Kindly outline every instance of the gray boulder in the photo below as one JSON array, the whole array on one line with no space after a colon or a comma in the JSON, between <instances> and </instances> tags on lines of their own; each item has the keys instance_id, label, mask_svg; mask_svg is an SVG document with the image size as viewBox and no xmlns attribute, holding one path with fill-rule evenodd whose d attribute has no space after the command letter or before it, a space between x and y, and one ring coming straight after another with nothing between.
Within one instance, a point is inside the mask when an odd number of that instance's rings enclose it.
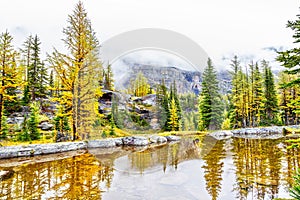
<instances>
[{"instance_id":1,"label":"gray boulder","mask_svg":"<svg viewBox=\"0 0 300 200\"><path fill-rule=\"evenodd\" d=\"M122 138L116 138L114 139L115 143L116 146L120 146L124 144L123 143Z\"/></svg>"},{"instance_id":2,"label":"gray boulder","mask_svg":"<svg viewBox=\"0 0 300 200\"><path fill-rule=\"evenodd\" d=\"M39 127L37 128L41 128L41 129L46 131L51 130L53 130L51 129L55 126L54 125L49 123L50 122L43 122L37 126Z\"/></svg>"},{"instance_id":3,"label":"gray boulder","mask_svg":"<svg viewBox=\"0 0 300 200\"><path fill-rule=\"evenodd\" d=\"M30 156L46 154L58 153L76 150L82 149L86 149L86 143L84 142L62 142L64 143L59 143L39 144L33 144L22 146L12 146L0 147L0 159L17 157Z\"/></svg>"},{"instance_id":4,"label":"gray boulder","mask_svg":"<svg viewBox=\"0 0 300 200\"><path fill-rule=\"evenodd\" d=\"M227 130L220 130L222 131L218 131L207 134L212 137L213 137L218 140L228 139L232 137L233 135L233 133L231 131Z\"/></svg>"},{"instance_id":5,"label":"gray boulder","mask_svg":"<svg viewBox=\"0 0 300 200\"><path fill-rule=\"evenodd\" d=\"M179 141L181 138L179 136L169 135L171 136L166 136L167 141Z\"/></svg>"},{"instance_id":6,"label":"gray boulder","mask_svg":"<svg viewBox=\"0 0 300 200\"><path fill-rule=\"evenodd\" d=\"M16 116L17 117L14 116L12 117L8 117L7 120L7 124L16 124L21 125L24 121L24 117L22 117Z\"/></svg>"},{"instance_id":7,"label":"gray boulder","mask_svg":"<svg viewBox=\"0 0 300 200\"><path fill-rule=\"evenodd\" d=\"M69 134L65 134L60 132L57 132L56 137L56 142L65 142L71 140L72 138Z\"/></svg>"},{"instance_id":8,"label":"gray boulder","mask_svg":"<svg viewBox=\"0 0 300 200\"><path fill-rule=\"evenodd\" d=\"M230 131L232 132L234 137L249 138L253 138L257 139L260 138L271 139L275 139L283 137L283 126L272 126L268 127L264 127L248 128L244 128Z\"/></svg>"},{"instance_id":9,"label":"gray boulder","mask_svg":"<svg viewBox=\"0 0 300 200\"><path fill-rule=\"evenodd\" d=\"M115 140L110 138L111 139L96 140L88 141L87 147L90 148L106 148L115 147L116 145L116 144Z\"/></svg>"},{"instance_id":10,"label":"gray boulder","mask_svg":"<svg viewBox=\"0 0 300 200\"><path fill-rule=\"evenodd\" d=\"M151 143L163 143L167 142L167 138L166 138L162 136L154 135L149 138L149 139Z\"/></svg>"},{"instance_id":11,"label":"gray boulder","mask_svg":"<svg viewBox=\"0 0 300 200\"><path fill-rule=\"evenodd\" d=\"M14 118L7 118L7 124L14 124L15 122Z\"/></svg>"},{"instance_id":12,"label":"gray boulder","mask_svg":"<svg viewBox=\"0 0 300 200\"><path fill-rule=\"evenodd\" d=\"M24 117L15 117L14 119L16 123L16 124L21 125L24 121Z\"/></svg>"},{"instance_id":13,"label":"gray boulder","mask_svg":"<svg viewBox=\"0 0 300 200\"><path fill-rule=\"evenodd\" d=\"M149 144L149 140L145 137L141 136L132 136L130 137L126 137L122 138L123 143L124 145L133 146L145 146Z\"/></svg>"}]
</instances>

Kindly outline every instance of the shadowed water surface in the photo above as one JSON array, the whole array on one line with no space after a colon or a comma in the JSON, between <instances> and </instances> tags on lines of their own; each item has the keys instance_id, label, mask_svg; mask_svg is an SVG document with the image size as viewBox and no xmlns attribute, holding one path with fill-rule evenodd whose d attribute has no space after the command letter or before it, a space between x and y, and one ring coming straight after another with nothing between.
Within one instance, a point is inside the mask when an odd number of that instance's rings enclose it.
<instances>
[{"instance_id":1,"label":"shadowed water surface","mask_svg":"<svg viewBox=\"0 0 300 200\"><path fill-rule=\"evenodd\" d=\"M210 137L193 136L184 139L178 143L172 143L160 146L145 148L134 148L92 149L87 153L66 157L54 156L54 159L37 158L34 162L30 159L16 160L1 160L0 165L0 170L13 170L13 174L0 181L0 199L106 199L110 200L121 199L171 200L199 199L203 200L218 199L224 200L241 199L271 199L277 197L289 197L288 189L291 185L295 169L299 167L299 149L287 149L287 144L282 140L262 140L235 138L224 140L216 140Z\"/></svg>"}]
</instances>

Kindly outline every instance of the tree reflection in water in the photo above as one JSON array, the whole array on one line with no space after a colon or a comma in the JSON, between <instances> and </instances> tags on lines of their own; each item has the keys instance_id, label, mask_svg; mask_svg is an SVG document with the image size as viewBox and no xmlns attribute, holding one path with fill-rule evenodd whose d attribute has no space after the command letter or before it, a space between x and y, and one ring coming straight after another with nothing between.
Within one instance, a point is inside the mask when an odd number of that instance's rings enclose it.
<instances>
[{"instance_id":1,"label":"tree reflection in water","mask_svg":"<svg viewBox=\"0 0 300 200\"><path fill-rule=\"evenodd\" d=\"M266 140L268 139L260 140L236 138L233 141L233 148L232 150L234 154L233 158L236 171L236 182L234 185L234 190L237 191L236 199L271 199L276 198L281 184L286 187L286 193L289 193L288 190L292 183L292 179L294 171L299 165L299 150L295 149L287 149L288 144L285 143L284 140Z\"/></svg>"},{"instance_id":2,"label":"tree reflection in water","mask_svg":"<svg viewBox=\"0 0 300 200\"><path fill-rule=\"evenodd\" d=\"M221 190L221 185L222 177L224 162L222 161L225 156L224 144L224 140L219 140L214 143L214 145L207 154L204 155L202 159L206 162L205 163L202 167L205 171L203 172L205 173L204 177L206 181L206 188L208 192L211 196L212 200L216 200L218 197L218 195ZM206 148L204 143L203 148Z\"/></svg>"},{"instance_id":3,"label":"tree reflection in water","mask_svg":"<svg viewBox=\"0 0 300 200\"><path fill-rule=\"evenodd\" d=\"M110 187L113 174L113 170L111 166L105 166L96 160L93 155L87 154L76 156L60 160L50 162L38 163L26 165L26 164L18 166L13 169L15 172L13 177L0 182L0 198L3 199L79 199L101 199L101 190L104 190ZM105 183L105 187L100 183Z\"/></svg>"},{"instance_id":4,"label":"tree reflection in water","mask_svg":"<svg viewBox=\"0 0 300 200\"><path fill-rule=\"evenodd\" d=\"M187 160L198 159L200 158L200 153L198 148L190 138L184 138L179 142L175 142L168 145L163 145L158 147L145 149L145 150L133 152L133 153L128 155L128 159L129 159L131 164L130 168L137 171L142 174L146 170L157 168L164 171L166 170L167 166L171 166L176 170L179 163Z\"/></svg>"},{"instance_id":5,"label":"tree reflection in water","mask_svg":"<svg viewBox=\"0 0 300 200\"><path fill-rule=\"evenodd\" d=\"M101 199L102 193L106 192L108 199L129 192L136 193L135 189L127 191L128 179L135 186L141 184L141 197L145 193L142 189L146 187L150 194L155 191L161 191L163 195L168 195L169 191L178 192L180 187L180 194L190 198L191 194L209 197L214 200L219 199L272 199L289 193L288 189L293 183L293 176L296 169L300 167L300 149L287 149L288 144L283 140L268 140L233 138L226 140L216 140L211 137L193 136L189 138L184 138L178 143L172 143L155 147L126 149L125 147L106 151L95 149L95 157L91 154L85 154L48 162L20 165L13 168L15 172L11 178L0 181L0 199ZM170 178L170 174L176 178ZM173 181L179 181L173 185ZM114 177L114 185L112 183Z\"/></svg>"}]
</instances>

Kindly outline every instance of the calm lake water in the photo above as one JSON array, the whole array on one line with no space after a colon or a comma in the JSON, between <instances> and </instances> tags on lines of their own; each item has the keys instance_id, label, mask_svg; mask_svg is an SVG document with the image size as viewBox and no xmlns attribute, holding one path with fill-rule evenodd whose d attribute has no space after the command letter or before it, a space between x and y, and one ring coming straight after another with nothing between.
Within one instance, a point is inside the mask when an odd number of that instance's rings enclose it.
<instances>
[{"instance_id":1,"label":"calm lake water","mask_svg":"<svg viewBox=\"0 0 300 200\"><path fill-rule=\"evenodd\" d=\"M144 148L119 148L102 150L93 148L89 153L63 158L58 155L48 161L44 161L46 156L37 163L27 162L14 166L8 168L14 170L14 175L0 182L0 199L93 199L116 200L120 199L137 200L186 200L203 200L218 199L222 200L245 199L271 199L277 197L289 197L288 189L293 182L294 169L299 168L300 154L298 149L287 149L288 144L281 140L266 140L234 138L225 140L216 140L210 137L191 136L179 142L157 147ZM8 169L0 166L0 170Z\"/></svg>"}]
</instances>

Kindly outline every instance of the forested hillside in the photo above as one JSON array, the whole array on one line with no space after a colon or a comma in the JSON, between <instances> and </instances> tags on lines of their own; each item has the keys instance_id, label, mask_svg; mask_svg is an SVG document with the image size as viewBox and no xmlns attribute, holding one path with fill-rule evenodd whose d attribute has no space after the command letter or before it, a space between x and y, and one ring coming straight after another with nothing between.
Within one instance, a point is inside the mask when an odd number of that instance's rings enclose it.
<instances>
[{"instance_id":1,"label":"forested hillside","mask_svg":"<svg viewBox=\"0 0 300 200\"><path fill-rule=\"evenodd\" d=\"M91 22L81 1L76 6L72 14L68 16L67 24L63 30L62 43L66 46L64 50L54 48L52 52L48 52L46 60L41 58L41 41L38 35L34 34L28 36L21 47L13 47L13 36L7 31L0 34L0 120L1 140L21 141L44 140L53 140L57 141L83 139L88 138L92 135L102 137L114 136L135 130L143 131L147 130L164 131L229 129L244 127L251 127L275 125L290 125L299 123L299 82L298 69L293 69L298 66L297 48L283 52L279 52L278 61L290 70L279 72L279 78L275 79L272 68L267 60L251 61L245 65L241 65L237 55L232 58L228 71L217 72L210 58L202 71L194 71L182 70L173 66L169 67L155 66L133 63L129 71L130 75L122 84L126 87L122 89L114 88L122 80L115 80L111 64L102 63L99 51L100 46ZM294 22L289 22L288 27L297 30L299 19ZM297 44L299 35L294 35Z\"/></svg>"}]
</instances>

